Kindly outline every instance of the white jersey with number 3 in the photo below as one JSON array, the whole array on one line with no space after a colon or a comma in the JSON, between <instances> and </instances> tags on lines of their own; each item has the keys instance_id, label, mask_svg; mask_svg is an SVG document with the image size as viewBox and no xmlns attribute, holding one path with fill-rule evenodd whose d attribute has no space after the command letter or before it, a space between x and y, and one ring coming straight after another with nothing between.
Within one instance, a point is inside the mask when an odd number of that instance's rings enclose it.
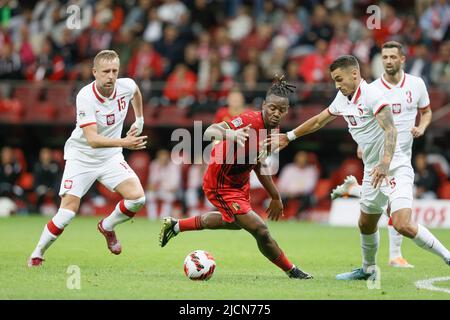
<instances>
[{"instance_id":1,"label":"white jersey with number 3","mask_svg":"<svg viewBox=\"0 0 450 320\"><path fill-rule=\"evenodd\" d=\"M423 109L429 107L430 103L429 96L424 81L420 78L403 72L402 78L397 85L393 85L384 78L384 75L373 82L374 85L383 92L385 97L390 102L395 125L398 132L397 140L401 151L405 153L410 160L412 151L413 137L411 130L414 127L418 109Z\"/></svg>"},{"instance_id":2,"label":"white jersey with number 3","mask_svg":"<svg viewBox=\"0 0 450 320\"><path fill-rule=\"evenodd\" d=\"M381 162L384 151L384 131L380 126L375 115L385 107L390 107L390 102L384 96L382 91L373 84L367 84L366 80L361 80L359 86L352 97L346 97L339 91L328 109L330 114L336 116L343 116L348 124L349 131L355 141L363 150L364 171L370 171ZM409 160L400 150L397 145L390 167L391 170L403 165L408 164Z\"/></svg>"},{"instance_id":3,"label":"white jersey with number 3","mask_svg":"<svg viewBox=\"0 0 450 320\"><path fill-rule=\"evenodd\" d=\"M89 125L96 124L98 134L110 138L121 138L123 128L123 124L128 111L129 103L137 89L135 81L129 78L119 78L116 82L114 91L110 97L103 97L96 88L95 81L82 88L77 95L76 100L76 104L77 120L76 127L67 141L64 148L64 159L69 160L75 160L90 164L101 164L115 156L122 155L122 147L102 148L92 148L88 144L82 128Z\"/></svg>"}]
</instances>

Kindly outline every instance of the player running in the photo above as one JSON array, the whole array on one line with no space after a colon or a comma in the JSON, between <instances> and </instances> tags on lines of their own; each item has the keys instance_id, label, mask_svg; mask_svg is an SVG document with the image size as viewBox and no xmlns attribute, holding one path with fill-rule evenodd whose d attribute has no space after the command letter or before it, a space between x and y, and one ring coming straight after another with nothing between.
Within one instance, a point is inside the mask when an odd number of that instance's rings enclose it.
<instances>
[{"instance_id":1,"label":"player running","mask_svg":"<svg viewBox=\"0 0 450 320\"><path fill-rule=\"evenodd\" d=\"M64 150L65 168L60 188L61 204L57 213L45 226L39 241L28 262L29 267L42 265L44 253L63 231L75 216L80 206L80 200L96 180L112 191L118 192L124 199L119 202L112 213L98 223L98 229L105 237L109 250L116 255L121 253L121 246L114 231L115 226L132 218L137 211L146 203L143 189L137 176L124 159L122 152L122 148L133 150L145 149L147 136L140 136L144 125L143 114L142 97L139 89L134 81L128 78L117 79L119 70L120 61L116 52L109 50L103 50L97 54L94 60L93 73L95 81L82 88L76 98L77 121L76 126L66 143ZM121 138L122 129L130 101L132 102L136 120L127 133L126 137Z\"/></svg>"},{"instance_id":2,"label":"player running","mask_svg":"<svg viewBox=\"0 0 450 320\"><path fill-rule=\"evenodd\" d=\"M375 80L373 84L380 89L391 104L391 109L394 121L398 134L397 139L399 147L403 150L410 159L409 165L413 171L410 161L411 161L413 138L421 137L431 122L432 114L429 97L425 84L421 78L405 73L403 69L405 61L405 55L403 47L399 42L394 41L390 41L383 44L381 53L383 65L385 72L379 79ZM389 265L396 267L407 268L414 267L402 257L401 251L401 247L403 236L395 230L391 217L388 224L390 246L390 254ZM348 195L360 198L361 191L361 187L353 176L350 176L345 179L344 183L333 190L331 194L332 199ZM415 120L419 110L420 120L418 126L415 126Z\"/></svg>"},{"instance_id":3,"label":"player running","mask_svg":"<svg viewBox=\"0 0 450 320\"><path fill-rule=\"evenodd\" d=\"M249 183L250 173L253 169L259 180L271 197L271 201L267 212L270 220L278 220L283 213L283 206L280 195L270 175L264 174L258 153L259 145L270 132L277 129L281 121L287 113L289 106L288 96L294 86L287 84L283 77L276 77L273 84L267 93L266 98L262 105L262 111L246 111L231 120L209 126L203 136L209 140L215 139L221 141L214 146L211 155L211 159L203 180L203 189L207 198L219 211L211 212L198 216L178 220L170 217L163 220L159 241L163 248L171 238L181 232L206 229L226 229L235 230L244 229L253 235L262 254L286 273L291 278L311 280L312 276L302 271L289 260L272 237L265 222L250 206L250 187ZM232 148L237 142L239 148Z\"/></svg>"},{"instance_id":4,"label":"player running","mask_svg":"<svg viewBox=\"0 0 450 320\"><path fill-rule=\"evenodd\" d=\"M360 203L361 211L358 223L361 235L361 242L363 261L363 266L348 273L336 275L337 280L358 280L367 279L374 276L379 242L378 221L383 211L385 213L389 202L394 228L401 234L411 239L420 247L437 255L450 265L450 253L437 238L432 235L427 228L411 221L412 193L414 172L411 168L410 156L397 146L397 131L395 127L390 105L375 84L368 84L361 78L359 65L355 57L348 55L337 58L330 66L331 77L339 91L334 100L328 108L286 134L274 134L265 142L271 146L271 150L281 149L287 146L289 142L310 133L317 131L338 116L343 116L348 124L349 131L356 142L363 150L364 175ZM420 99L416 93L411 93L411 99Z\"/></svg>"}]
</instances>

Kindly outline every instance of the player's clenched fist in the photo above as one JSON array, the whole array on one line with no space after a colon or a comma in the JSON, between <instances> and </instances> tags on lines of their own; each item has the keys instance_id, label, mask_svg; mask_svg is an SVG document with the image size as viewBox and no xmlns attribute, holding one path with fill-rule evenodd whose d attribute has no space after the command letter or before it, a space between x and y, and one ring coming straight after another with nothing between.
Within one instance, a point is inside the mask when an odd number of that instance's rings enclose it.
<instances>
[{"instance_id":1,"label":"player's clenched fist","mask_svg":"<svg viewBox=\"0 0 450 320\"><path fill-rule=\"evenodd\" d=\"M144 149L146 148L147 140L147 136L135 136L130 134L121 140L123 140L123 147L132 150L137 150Z\"/></svg>"}]
</instances>

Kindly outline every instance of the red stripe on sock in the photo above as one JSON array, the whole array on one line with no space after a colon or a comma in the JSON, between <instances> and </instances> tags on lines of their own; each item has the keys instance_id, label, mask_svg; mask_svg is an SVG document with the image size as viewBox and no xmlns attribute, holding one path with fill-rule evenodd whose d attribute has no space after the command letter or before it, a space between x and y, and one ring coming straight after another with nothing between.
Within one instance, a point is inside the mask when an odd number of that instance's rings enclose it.
<instances>
[{"instance_id":1,"label":"red stripe on sock","mask_svg":"<svg viewBox=\"0 0 450 320\"><path fill-rule=\"evenodd\" d=\"M131 218L133 218L135 214L135 213L129 210L125 207L124 200L121 200L119 203L119 208L122 213Z\"/></svg>"},{"instance_id":2,"label":"red stripe on sock","mask_svg":"<svg viewBox=\"0 0 450 320\"><path fill-rule=\"evenodd\" d=\"M281 252L280 256L272 261L272 262L284 271L288 271L292 269L293 265L285 255L284 252Z\"/></svg>"},{"instance_id":3,"label":"red stripe on sock","mask_svg":"<svg viewBox=\"0 0 450 320\"><path fill-rule=\"evenodd\" d=\"M389 226L393 226L392 218L390 216L388 223Z\"/></svg>"},{"instance_id":4,"label":"red stripe on sock","mask_svg":"<svg viewBox=\"0 0 450 320\"><path fill-rule=\"evenodd\" d=\"M177 222L179 222L179 226L180 232L187 231L195 230L199 230L203 229L202 225L201 224L201 218L200 216L197 216L188 218L185 219L181 219Z\"/></svg>"},{"instance_id":5,"label":"red stripe on sock","mask_svg":"<svg viewBox=\"0 0 450 320\"><path fill-rule=\"evenodd\" d=\"M62 233L64 229L61 229L56 226L51 219L47 224L47 227L50 232L51 233L56 236L58 236Z\"/></svg>"}]
</instances>

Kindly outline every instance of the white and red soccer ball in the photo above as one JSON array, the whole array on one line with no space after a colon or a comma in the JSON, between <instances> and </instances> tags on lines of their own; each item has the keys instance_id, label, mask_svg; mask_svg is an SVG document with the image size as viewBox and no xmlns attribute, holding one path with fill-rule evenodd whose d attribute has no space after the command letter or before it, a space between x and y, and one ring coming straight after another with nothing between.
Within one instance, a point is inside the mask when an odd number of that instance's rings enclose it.
<instances>
[{"instance_id":1,"label":"white and red soccer ball","mask_svg":"<svg viewBox=\"0 0 450 320\"><path fill-rule=\"evenodd\" d=\"M214 272L216 265L215 261L211 254L206 251L202 250L196 250L187 255L184 261L184 271L187 277L192 280L206 280L210 279Z\"/></svg>"}]
</instances>

